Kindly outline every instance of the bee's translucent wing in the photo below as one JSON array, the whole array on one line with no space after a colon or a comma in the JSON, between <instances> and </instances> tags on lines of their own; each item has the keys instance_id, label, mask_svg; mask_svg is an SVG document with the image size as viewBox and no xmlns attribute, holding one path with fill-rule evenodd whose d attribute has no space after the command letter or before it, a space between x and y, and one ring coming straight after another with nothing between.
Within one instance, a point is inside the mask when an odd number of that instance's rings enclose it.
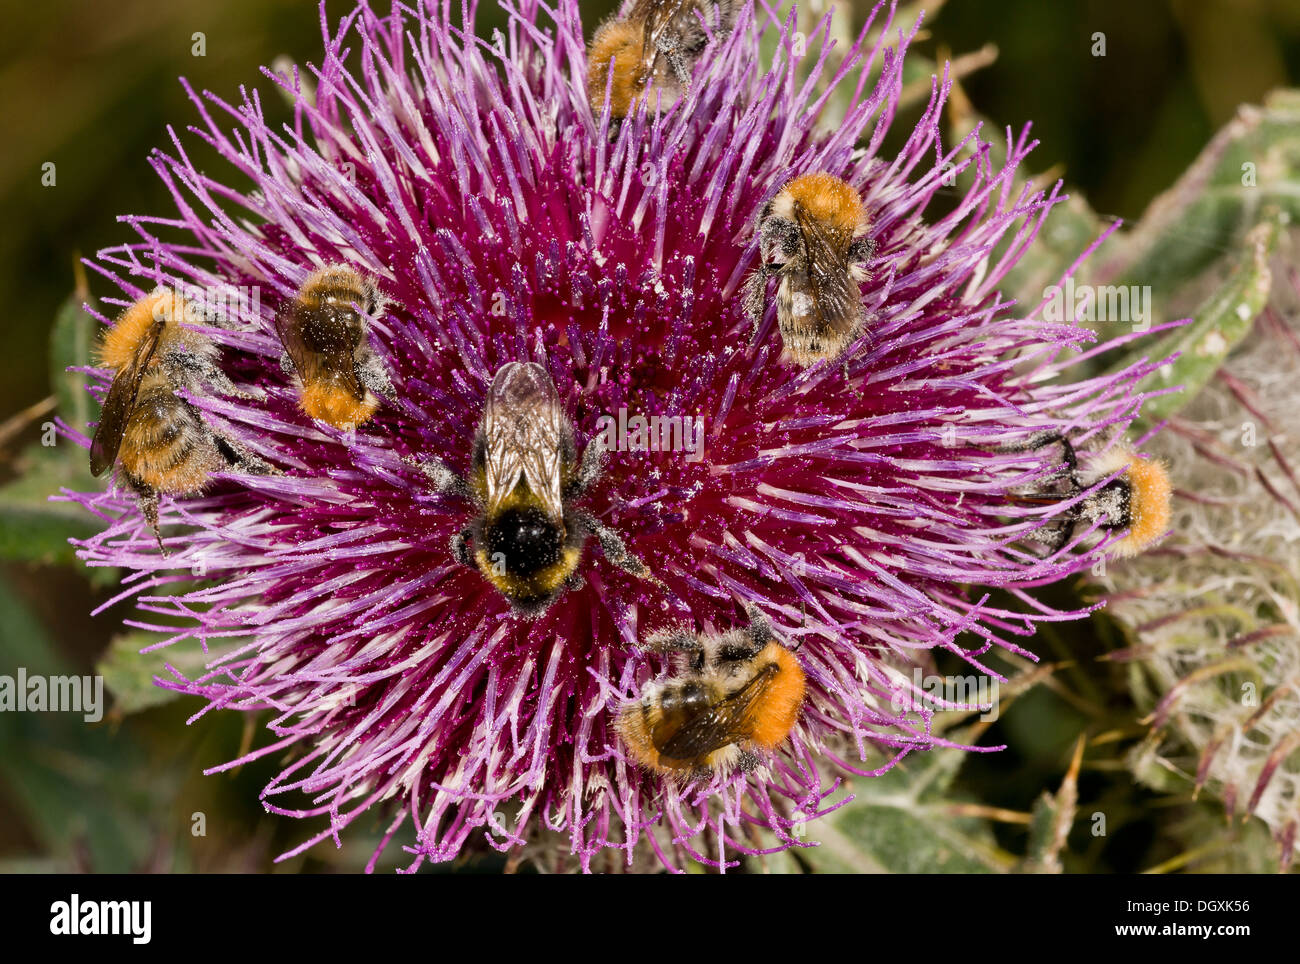
<instances>
[{"instance_id":1,"label":"bee's translucent wing","mask_svg":"<svg viewBox=\"0 0 1300 964\"><path fill-rule=\"evenodd\" d=\"M680 29L681 18L691 16L695 6L695 0L638 0L628 18L633 23L640 22L644 24L643 42L641 60L643 68L647 71L652 71L660 54L659 41L664 34L674 29Z\"/></svg>"},{"instance_id":2,"label":"bee's translucent wing","mask_svg":"<svg viewBox=\"0 0 1300 964\"><path fill-rule=\"evenodd\" d=\"M661 734L651 733L662 757L677 760L693 760L743 738L752 731L751 718L752 712L767 691L778 672L776 664L767 664L741 688L723 699L712 704L708 709L684 722L662 742L657 737Z\"/></svg>"},{"instance_id":3,"label":"bee's translucent wing","mask_svg":"<svg viewBox=\"0 0 1300 964\"><path fill-rule=\"evenodd\" d=\"M159 344L167 320L159 318L144 334L129 364L116 375L105 399L90 451L90 468L93 476L99 476L115 463L127 422L134 407L145 372Z\"/></svg>"},{"instance_id":4,"label":"bee's translucent wing","mask_svg":"<svg viewBox=\"0 0 1300 964\"><path fill-rule=\"evenodd\" d=\"M347 305L321 304L311 309L294 300L274 319L277 333L303 384L312 384L324 380L339 384L359 402L365 398L366 391L356 372L354 330L356 326L355 309Z\"/></svg>"},{"instance_id":5,"label":"bee's translucent wing","mask_svg":"<svg viewBox=\"0 0 1300 964\"><path fill-rule=\"evenodd\" d=\"M489 390L484 415L485 462L488 514L495 512L523 480L555 522L563 518L562 485L564 440L567 424L556 389L545 368L538 364L511 362L499 369Z\"/></svg>"},{"instance_id":6,"label":"bee's translucent wing","mask_svg":"<svg viewBox=\"0 0 1300 964\"><path fill-rule=\"evenodd\" d=\"M860 291L850 276L846 254L847 244L831 236L817 219L800 210L795 217L806 252L803 281L817 315L828 330L842 333L852 329L862 309Z\"/></svg>"}]
</instances>

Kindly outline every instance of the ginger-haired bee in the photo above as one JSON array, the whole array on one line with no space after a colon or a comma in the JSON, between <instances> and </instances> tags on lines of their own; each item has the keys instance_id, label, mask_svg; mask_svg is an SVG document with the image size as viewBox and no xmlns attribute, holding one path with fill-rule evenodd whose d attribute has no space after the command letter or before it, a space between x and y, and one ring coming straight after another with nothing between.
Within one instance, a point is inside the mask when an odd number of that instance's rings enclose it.
<instances>
[{"instance_id":1,"label":"ginger-haired bee","mask_svg":"<svg viewBox=\"0 0 1300 964\"><path fill-rule=\"evenodd\" d=\"M767 308L767 283L770 276L778 279L776 298L778 324L784 345L782 360L801 367L839 357L864 331L867 318L859 286L867 277L866 264L874 257L877 242L865 236L870 226L867 211L857 191L845 181L824 171L800 176L787 183L762 209L755 225L760 243L760 265L748 278L745 303L756 334Z\"/></svg>"},{"instance_id":2,"label":"ginger-haired bee","mask_svg":"<svg viewBox=\"0 0 1300 964\"><path fill-rule=\"evenodd\" d=\"M227 396L251 398L256 396L238 389L217 366L218 347L206 336L180 323L199 319L198 312L167 288L159 288L127 308L101 341L98 353L100 365L115 371L91 445L89 461L92 474L97 477L119 462L124 480L136 492L142 512L166 555L158 525L158 495L188 496L198 494L207 486L210 473L235 469L260 474L272 471L271 466L209 430L196 408L177 393L180 388L194 393L204 384Z\"/></svg>"},{"instance_id":3,"label":"ginger-haired bee","mask_svg":"<svg viewBox=\"0 0 1300 964\"><path fill-rule=\"evenodd\" d=\"M1015 496L1014 501L1024 504L1052 504L1073 500L1110 476L1115 476L1069 508L1058 523L1038 536L1054 553L1067 545L1080 522L1096 523L1105 532L1128 530L1124 535L1107 546L1108 553L1124 558L1136 556L1156 543L1168 530L1171 519L1172 486L1166 465L1160 460L1140 457L1127 443L1117 443L1091 462L1086 471L1080 470L1076 450L1067 437L1055 432L1043 432L1013 446L1003 446L1000 451L1030 451L1057 443L1063 448L1063 467L1056 476L1065 478L1064 491Z\"/></svg>"},{"instance_id":4,"label":"ginger-haired bee","mask_svg":"<svg viewBox=\"0 0 1300 964\"><path fill-rule=\"evenodd\" d=\"M670 654L682 663L674 674L647 682L637 700L622 707L614 726L634 759L650 769L688 779L707 779L715 773L728 774L738 768L747 772L761 765L763 753L770 753L787 739L799 715L805 695L805 674L795 654L777 641L767 620L754 607L748 607L748 626L718 635L701 635L681 627L651 634L644 643L647 650Z\"/></svg>"},{"instance_id":5,"label":"ginger-haired bee","mask_svg":"<svg viewBox=\"0 0 1300 964\"><path fill-rule=\"evenodd\" d=\"M573 431L549 373L538 363L509 362L497 371L487 395L482 421L474 439L467 481L436 458L412 462L444 493L458 495L472 502L479 513L472 523L452 539L452 553L459 562L476 569L509 600L517 612L531 616L539 614L568 587L578 588L584 582L577 572L586 538L595 534L608 561L635 576L657 582L643 563L630 553L617 533L573 505L600 477L603 449L594 439L578 461Z\"/></svg>"},{"instance_id":6,"label":"ginger-haired bee","mask_svg":"<svg viewBox=\"0 0 1300 964\"><path fill-rule=\"evenodd\" d=\"M682 97L689 85L692 72L708 42L708 37L699 18L716 9L718 20L708 20L711 29L725 33L734 25L736 14L734 0L711 2L704 0L637 0L626 16L606 21L596 30L588 49L588 93L594 110L598 114L605 108L607 88L611 120L617 121L633 113L640 97L647 96L649 107L654 108L656 91L662 92L662 104L666 109Z\"/></svg>"},{"instance_id":7,"label":"ginger-haired bee","mask_svg":"<svg viewBox=\"0 0 1300 964\"><path fill-rule=\"evenodd\" d=\"M348 266L334 263L312 272L276 319L276 329L285 351L280 365L298 376L301 386L300 407L309 416L346 431L369 421L379 405L379 397L391 396L392 388L387 374L369 343L369 320L380 312L383 302L375 281Z\"/></svg>"}]
</instances>

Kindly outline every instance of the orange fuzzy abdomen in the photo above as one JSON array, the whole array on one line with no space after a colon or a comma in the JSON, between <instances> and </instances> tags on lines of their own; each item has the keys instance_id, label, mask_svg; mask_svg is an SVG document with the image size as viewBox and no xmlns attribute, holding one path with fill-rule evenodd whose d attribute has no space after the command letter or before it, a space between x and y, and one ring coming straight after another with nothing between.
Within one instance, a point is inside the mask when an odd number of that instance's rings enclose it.
<instances>
[{"instance_id":1,"label":"orange fuzzy abdomen","mask_svg":"<svg viewBox=\"0 0 1300 964\"><path fill-rule=\"evenodd\" d=\"M369 421L378 407L379 400L368 391L362 400L357 400L350 391L330 381L320 381L304 385L300 401L301 408L308 416L344 430L354 428Z\"/></svg>"},{"instance_id":2,"label":"orange fuzzy abdomen","mask_svg":"<svg viewBox=\"0 0 1300 964\"><path fill-rule=\"evenodd\" d=\"M646 719L641 703L635 703L624 707L616 719L615 728L635 760L644 766L654 769L671 769L661 759L650 735L650 728L653 722Z\"/></svg>"},{"instance_id":3,"label":"orange fuzzy abdomen","mask_svg":"<svg viewBox=\"0 0 1300 964\"><path fill-rule=\"evenodd\" d=\"M779 671L768 685L759 704L753 712L754 727L750 740L767 751L773 749L787 738L798 717L805 694L805 674L793 653L776 643L769 643L756 659L759 664L775 663Z\"/></svg>"},{"instance_id":4,"label":"orange fuzzy abdomen","mask_svg":"<svg viewBox=\"0 0 1300 964\"><path fill-rule=\"evenodd\" d=\"M120 465L131 477L158 491L175 495L197 494L207 486L209 473L224 467L223 462L191 409L160 380L152 385L146 383L124 429L119 456Z\"/></svg>"}]
</instances>

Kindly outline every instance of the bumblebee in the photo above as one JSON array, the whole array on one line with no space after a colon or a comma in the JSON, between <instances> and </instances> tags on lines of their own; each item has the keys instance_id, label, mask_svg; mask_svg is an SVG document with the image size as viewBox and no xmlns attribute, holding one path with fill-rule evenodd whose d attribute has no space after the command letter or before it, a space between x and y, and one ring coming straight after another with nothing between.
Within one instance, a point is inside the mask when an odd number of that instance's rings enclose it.
<instances>
[{"instance_id":1,"label":"bumblebee","mask_svg":"<svg viewBox=\"0 0 1300 964\"><path fill-rule=\"evenodd\" d=\"M1139 555L1164 536L1170 527L1172 488L1166 465L1159 460L1142 458L1128 445L1116 445L1092 462L1088 473L1081 481L1081 488L1087 489L1118 471L1122 473L1104 485L1078 506L1078 519L1098 522L1106 531L1127 530L1124 536L1106 547L1113 555L1125 558Z\"/></svg>"},{"instance_id":2,"label":"bumblebee","mask_svg":"<svg viewBox=\"0 0 1300 964\"><path fill-rule=\"evenodd\" d=\"M858 192L848 183L826 172L802 175L789 182L762 209L754 226L760 242L760 264L747 280L745 304L756 334L768 306L767 279L777 277L777 320L783 343L782 361L804 368L841 355L863 332L867 320L859 286L867 277L866 264L875 256L876 242L865 236L870 222Z\"/></svg>"},{"instance_id":3,"label":"bumblebee","mask_svg":"<svg viewBox=\"0 0 1300 964\"><path fill-rule=\"evenodd\" d=\"M178 388L196 393L204 384L227 396L251 398L256 396L238 389L216 365L218 348L203 334L182 326L181 321L199 320L198 312L165 288L160 288L129 307L105 335L98 350L99 365L115 371L90 448L90 470L97 477L119 462L123 479L137 495L141 510L165 555L158 523L159 494L183 496L199 494L207 485L210 473L236 470L262 474L272 471L271 466L209 430L196 408L177 393Z\"/></svg>"},{"instance_id":4,"label":"bumblebee","mask_svg":"<svg viewBox=\"0 0 1300 964\"><path fill-rule=\"evenodd\" d=\"M607 91L611 119L616 122L634 112L639 98L645 95L652 110L657 100L655 91L662 91L662 104L666 108L681 98L688 88L693 70L709 40L699 18L716 9L719 17L717 31L728 32L734 24L736 15L734 0L710 3L703 0L637 0L625 17L608 20L597 29L588 48L587 90L594 110L598 114L605 108Z\"/></svg>"},{"instance_id":5,"label":"bumblebee","mask_svg":"<svg viewBox=\"0 0 1300 964\"><path fill-rule=\"evenodd\" d=\"M1062 445L1064 466L1053 478L1065 480L1064 491L1015 497L1015 501L1024 504L1051 504L1073 500L1112 475L1119 474L1070 507L1059 522L1039 536L1055 553L1068 544L1080 522L1095 523L1106 532L1128 530L1106 548L1112 555L1123 558L1136 556L1156 543L1170 529L1172 488L1166 465L1159 460L1143 458L1125 443L1117 444L1091 462L1086 471L1080 470L1077 454L1070 440L1057 432L1035 434L1020 445L1003 447L1002 451L1027 451L1053 444Z\"/></svg>"},{"instance_id":6,"label":"bumblebee","mask_svg":"<svg viewBox=\"0 0 1300 964\"><path fill-rule=\"evenodd\" d=\"M285 351L281 359L282 368L297 375L301 386L300 407L308 416L348 431L370 420L379 405L379 397L391 396L392 389L387 373L369 345L369 320L380 312L382 300L375 282L348 266L339 264L322 267L308 276L295 297L276 318L276 330Z\"/></svg>"},{"instance_id":7,"label":"bumblebee","mask_svg":"<svg viewBox=\"0 0 1300 964\"><path fill-rule=\"evenodd\" d=\"M762 763L761 754L770 752L785 741L798 718L805 695L805 674L794 652L778 643L767 620L753 607L748 608L748 626L719 635L699 635L682 627L658 632L646 638L645 649L672 655L679 664L676 674L647 682L638 700L622 707L614 727L634 759L652 770L692 780L708 779L714 774L753 770Z\"/></svg>"},{"instance_id":8,"label":"bumblebee","mask_svg":"<svg viewBox=\"0 0 1300 964\"><path fill-rule=\"evenodd\" d=\"M584 582L577 572L586 538L595 534L608 561L633 575L657 582L643 563L629 552L618 534L572 504L599 479L604 453L598 441L588 444L579 463L572 428L565 415L556 389L544 366L534 363L510 362L498 369L488 392L482 420L473 443L468 480L464 479L436 458L413 462L441 491L471 501L479 512L471 524L451 539L452 555L461 563L476 569L524 615L536 616L566 589L580 587Z\"/></svg>"}]
</instances>

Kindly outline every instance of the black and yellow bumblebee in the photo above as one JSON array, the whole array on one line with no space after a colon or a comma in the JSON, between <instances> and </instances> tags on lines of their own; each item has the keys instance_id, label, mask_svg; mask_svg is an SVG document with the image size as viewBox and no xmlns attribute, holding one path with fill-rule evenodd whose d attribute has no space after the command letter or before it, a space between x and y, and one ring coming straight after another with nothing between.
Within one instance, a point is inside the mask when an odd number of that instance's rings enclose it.
<instances>
[{"instance_id":1,"label":"black and yellow bumblebee","mask_svg":"<svg viewBox=\"0 0 1300 964\"><path fill-rule=\"evenodd\" d=\"M413 462L443 493L461 496L474 504L479 514L450 541L454 558L477 570L510 601L517 613L538 615L567 588L577 588L584 582L577 572L586 538L595 535L608 561L635 576L656 581L644 564L629 552L619 534L573 504L600 478L604 449L594 440L578 459L573 430L548 371L538 363L508 362L497 371L487 394L483 416L472 446L468 478L462 477L437 458Z\"/></svg>"}]
</instances>

